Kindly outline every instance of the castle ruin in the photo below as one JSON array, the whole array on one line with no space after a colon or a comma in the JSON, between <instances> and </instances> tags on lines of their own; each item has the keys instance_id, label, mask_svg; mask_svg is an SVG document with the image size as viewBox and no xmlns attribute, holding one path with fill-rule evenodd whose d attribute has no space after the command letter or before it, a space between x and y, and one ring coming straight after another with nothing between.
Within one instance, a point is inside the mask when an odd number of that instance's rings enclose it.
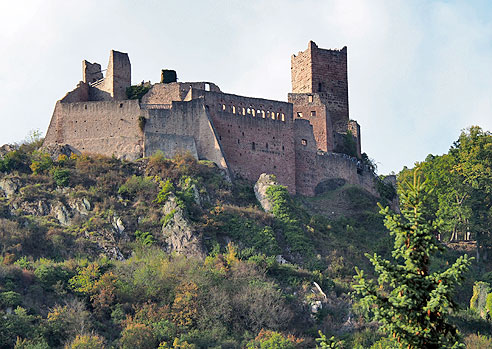
<instances>
[{"instance_id":1,"label":"castle ruin","mask_svg":"<svg viewBox=\"0 0 492 349\"><path fill-rule=\"evenodd\" d=\"M83 79L76 88L56 103L44 144L68 144L79 151L133 159L151 155L160 150L169 158L178 152L187 151L197 158L211 160L231 177L256 181L262 172L274 174L280 184L286 185L291 193L311 196L318 192L324 181L341 177L345 182L359 185L374 193L373 176L361 163L360 127L357 122L349 119L347 66L347 49L335 50L320 49L310 40L307 50L291 57L292 91L288 96L288 102L240 96L222 92L218 86L210 82L177 82L173 71L163 71L162 83L148 84L148 91L140 99L128 99L126 91L131 85L131 65L127 53L111 51L108 67L103 77L100 64L83 61Z\"/></svg>"}]
</instances>

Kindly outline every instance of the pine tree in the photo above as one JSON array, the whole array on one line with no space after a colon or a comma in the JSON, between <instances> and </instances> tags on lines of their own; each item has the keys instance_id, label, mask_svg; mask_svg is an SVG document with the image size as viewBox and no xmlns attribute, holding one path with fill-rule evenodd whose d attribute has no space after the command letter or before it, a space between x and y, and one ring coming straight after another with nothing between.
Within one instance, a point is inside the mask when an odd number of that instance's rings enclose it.
<instances>
[{"instance_id":1,"label":"pine tree","mask_svg":"<svg viewBox=\"0 0 492 349\"><path fill-rule=\"evenodd\" d=\"M381 213L385 215L385 225L395 238L394 249L392 253L396 263L384 259L377 255L367 256L372 263L378 276L377 281L367 279L362 271L357 270L355 290L359 297L361 304L381 326L381 330L391 336L404 348L457 348L461 347L457 330L448 320L448 313L457 307L452 298L454 289L461 281L472 260L466 255L461 257L449 268L442 272L433 272L429 270L430 258L439 248L434 234L437 230L436 225L425 218L429 216L424 205L427 195L432 192L426 188L426 182L422 182L417 170L414 170L413 183L406 181L400 195L401 215L389 213L389 208L381 209Z\"/></svg>"}]
</instances>

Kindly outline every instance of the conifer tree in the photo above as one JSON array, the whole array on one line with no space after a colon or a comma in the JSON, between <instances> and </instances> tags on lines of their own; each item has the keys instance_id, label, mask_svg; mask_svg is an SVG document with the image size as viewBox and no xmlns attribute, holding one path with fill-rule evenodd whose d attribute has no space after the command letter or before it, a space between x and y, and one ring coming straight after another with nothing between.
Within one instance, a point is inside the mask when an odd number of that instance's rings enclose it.
<instances>
[{"instance_id":1,"label":"conifer tree","mask_svg":"<svg viewBox=\"0 0 492 349\"><path fill-rule=\"evenodd\" d=\"M425 218L429 216L424 204L427 196L431 191L426 189L426 182L422 182L417 170L414 170L413 183L406 181L400 193L401 214L390 213L389 208L381 209L381 213L385 215L385 225L395 238L394 249L392 254L397 263L382 258L376 254L368 257L372 263L378 276L377 281L366 278L363 272L357 269L355 290L360 298L360 303L381 326L381 330L391 336L404 348L457 348L461 347L457 330L448 320L448 313L457 306L452 298L453 290L461 281L470 264L470 258L466 255L461 257L449 268L442 272L433 272L429 270L431 257L439 248L434 234L437 230L436 225Z\"/></svg>"}]
</instances>

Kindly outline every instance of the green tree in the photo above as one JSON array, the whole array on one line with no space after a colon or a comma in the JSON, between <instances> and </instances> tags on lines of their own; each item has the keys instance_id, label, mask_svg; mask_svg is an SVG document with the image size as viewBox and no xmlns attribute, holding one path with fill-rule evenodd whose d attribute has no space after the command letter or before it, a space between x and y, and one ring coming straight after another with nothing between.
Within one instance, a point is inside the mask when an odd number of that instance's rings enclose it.
<instances>
[{"instance_id":1,"label":"green tree","mask_svg":"<svg viewBox=\"0 0 492 349\"><path fill-rule=\"evenodd\" d=\"M385 225L395 237L394 249L392 254L398 263L386 260L377 255L369 257L378 275L377 282L367 279L361 271L357 270L355 290L360 298L360 303L365 310L370 312L372 318L381 324L381 329L396 339L401 346L407 348L460 348L459 338L456 328L448 322L447 314L457 306L451 297L456 285L460 283L470 264L470 258L466 255L461 257L449 268L442 272L433 272L429 271L430 257L439 249L434 235L437 227L425 217L429 216L424 204L430 191L426 188L426 182L422 182L417 170L414 170L413 183L406 181L405 186L400 192L401 214L390 214L389 208L382 209L380 213L385 214Z\"/></svg>"}]
</instances>

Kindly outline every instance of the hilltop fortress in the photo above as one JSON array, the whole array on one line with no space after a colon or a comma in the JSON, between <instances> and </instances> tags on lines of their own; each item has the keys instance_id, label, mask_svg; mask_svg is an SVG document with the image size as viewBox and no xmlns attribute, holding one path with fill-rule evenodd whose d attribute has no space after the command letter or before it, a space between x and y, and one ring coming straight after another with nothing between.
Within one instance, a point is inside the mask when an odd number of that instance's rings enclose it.
<instances>
[{"instance_id":1,"label":"hilltop fortress","mask_svg":"<svg viewBox=\"0 0 492 349\"><path fill-rule=\"evenodd\" d=\"M128 99L127 92L131 86L131 65L127 53L111 51L108 66L104 77L100 64L83 61L83 78L76 88L57 102L43 145L66 144L79 151L131 159L148 156L159 150L171 158L176 152L187 151L197 158L210 160L226 172L231 179L240 178L256 181L262 173L275 174L279 183L287 186L291 193L311 196L321 191L326 181L341 177L347 183L360 185L374 193L374 176L361 162L360 126L349 117L347 66L347 49L335 50L320 49L310 40L307 50L291 56L292 93L288 93L288 102L240 96L223 92L212 82L177 82L175 71L162 70L161 83L142 84L139 88L146 93L138 99Z\"/></svg>"}]
</instances>

